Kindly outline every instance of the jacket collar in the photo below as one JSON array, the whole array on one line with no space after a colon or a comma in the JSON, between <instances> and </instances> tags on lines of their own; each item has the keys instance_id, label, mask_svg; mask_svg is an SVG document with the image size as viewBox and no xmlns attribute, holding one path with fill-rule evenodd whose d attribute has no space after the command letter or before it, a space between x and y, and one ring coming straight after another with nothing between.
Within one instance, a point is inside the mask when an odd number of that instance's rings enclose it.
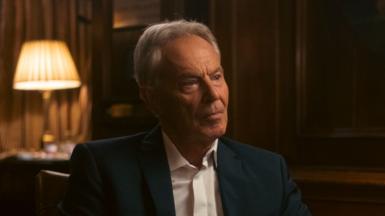
<instances>
[{"instance_id":1,"label":"jacket collar","mask_svg":"<svg viewBox=\"0 0 385 216\"><path fill-rule=\"evenodd\" d=\"M245 172L245 168L242 160L237 153L230 148L223 139L220 138L218 148L218 162L217 173L219 184L223 207L224 215L229 216L245 215L248 213L243 211L247 208L247 204L248 199L252 198L251 193L256 192L251 189L253 177Z\"/></svg>"},{"instance_id":2,"label":"jacket collar","mask_svg":"<svg viewBox=\"0 0 385 216\"><path fill-rule=\"evenodd\" d=\"M169 168L165 151L163 144L160 126L156 126L155 128L148 133L142 141L141 149L139 157L140 163L142 167L143 171L144 177L148 186L156 209L157 215L166 216L175 216L175 209L173 196L173 192Z\"/></svg>"}]
</instances>

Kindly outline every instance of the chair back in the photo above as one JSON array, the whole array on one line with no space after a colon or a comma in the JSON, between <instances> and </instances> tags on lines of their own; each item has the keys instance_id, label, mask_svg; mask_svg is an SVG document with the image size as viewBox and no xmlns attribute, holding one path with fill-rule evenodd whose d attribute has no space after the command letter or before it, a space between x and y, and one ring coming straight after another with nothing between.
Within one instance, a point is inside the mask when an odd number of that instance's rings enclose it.
<instances>
[{"instance_id":1,"label":"chair back","mask_svg":"<svg viewBox=\"0 0 385 216\"><path fill-rule=\"evenodd\" d=\"M68 180L69 174L54 171L46 170L41 170L36 177L36 215L41 216L51 216L58 215L57 204L63 199L67 189L68 184Z\"/></svg>"}]
</instances>

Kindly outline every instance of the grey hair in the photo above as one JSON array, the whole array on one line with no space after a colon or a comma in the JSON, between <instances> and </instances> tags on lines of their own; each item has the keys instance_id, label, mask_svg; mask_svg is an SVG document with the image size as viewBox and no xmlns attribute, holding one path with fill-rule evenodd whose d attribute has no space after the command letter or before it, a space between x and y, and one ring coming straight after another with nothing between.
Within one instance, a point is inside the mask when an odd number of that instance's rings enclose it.
<instances>
[{"instance_id":1,"label":"grey hair","mask_svg":"<svg viewBox=\"0 0 385 216\"><path fill-rule=\"evenodd\" d=\"M152 25L145 29L145 30L139 39L134 52L134 77L139 86L151 86L156 84L156 77L154 73L156 66L161 62L162 54L162 47L167 43L173 40L184 36L195 35L200 37L210 43L214 48L216 52L220 55L220 51L215 38L209 28L205 25L194 21L178 20L176 21L170 21Z\"/></svg>"}]
</instances>

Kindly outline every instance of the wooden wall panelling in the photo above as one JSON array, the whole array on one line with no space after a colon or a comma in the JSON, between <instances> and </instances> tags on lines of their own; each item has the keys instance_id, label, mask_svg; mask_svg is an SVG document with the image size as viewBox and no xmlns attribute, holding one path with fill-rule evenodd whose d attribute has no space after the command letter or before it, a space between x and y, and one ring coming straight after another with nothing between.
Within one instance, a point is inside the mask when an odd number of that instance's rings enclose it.
<instances>
[{"instance_id":1,"label":"wooden wall panelling","mask_svg":"<svg viewBox=\"0 0 385 216\"><path fill-rule=\"evenodd\" d=\"M216 35L222 51L222 62L230 89L230 117L228 135L252 145L267 148L284 154L288 160L294 161L296 156L296 150L293 146L297 129L293 126L295 119L295 55L295 4L291 1L272 1L268 2L256 1L240 1L228 0L226 1L212 1L210 24Z\"/></svg>"},{"instance_id":2,"label":"wooden wall panelling","mask_svg":"<svg viewBox=\"0 0 385 216\"><path fill-rule=\"evenodd\" d=\"M385 173L380 171L370 170L357 170L335 169L325 169L313 167L295 169L293 172L296 181L301 189L304 198L314 216L335 215L346 215L355 216L368 215L379 216L384 214L385 210L385 200L383 195L385 192Z\"/></svg>"},{"instance_id":3,"label":"wooden wall panelling","mask_svg":"<svg viewBox=\"0 0 385 216\"><path fill-rule=\"evenodd\" d=\"M171 20L183 17L184 11L184 0L162 0L161 7L161 16L162 20L169 19L167 20Z\"/></svg>"},{"instance_id":4,"label":"wooden wall panelling","mask_svg":"<svg viewBox=\"0 0 385 216\"><path fill-rule=\"evenodd\" d=\"M376 54L371 51L357 35L344 14L345 1L315 1L299 0L298 5L298 48L299 58L297 68L297 95L298 101L297 112L299 152L301 163L311 165L356 166L363 166L383 168L385 158L378 152L385 152L385 126L384 115L382 111L385 107L385 103L380 102L385 100L385 88L378 80L383 78L384 64Z\"/></svg>"},{"instance_id":5,"label":"wooden wall panelling","mask_svg":"<svg viewBox=\"0 0 385 216\"><path fill-rule=\"evenodd\" d=\"M376 56L356 34L343 13L343 4L350 1L316 0L272 1L268 2L258 1L212 0L210 24L217 36L222 52L222 61L230 90L230 114L229 135L244 142L276 151L284 155L293 171L293 175L303 190L304 199L312 209L313 215L361 215L366 212L372 215L382 215L384 211L383 192L383 182L384 164L383 154L385 145L383 133L384 119L384 87L381 83L384 75L382 56Z\"/></svg>"},{"instance_id":6,"label":"wooden wall panelling","mask_svg":"<svg viewBox=\"0 0 385 216\"><path fill-rule=\"evenodd\" d=\"M296 104L297 100L296 95L296 78L295 74L296 68L296 58L295 41L296 37L295 33L296 27L296 18L295 14L296 10L296 5L294 0L287 0L285 1L277 1L276 5L277 27L277 41L276 68L277 74L276 81L277 85L276 104L276 130L275 137L276 141L274 150L278 152L284 156L288 163L293 164L297 161L297 149L295 144L295 140L297 132L295 124L296 120Z\"/></svg>"},{"instance_id":7,"label":"wooden wall panelling","mask_svg":"<svg viewBox=\"0 0 385 216\"><path fill-rule=\"evenodd\" d=\"M298 68L302 68L298 85L298 87L302 94L300 95L299 114L300 134L316 134L318 133L329 134L333 133L334 128L350 128L353 126L352 117L353 113L354 81L355 73L354 68L354 63L348 62L354 58L355 49L353 45L351 34L342 19L342 15L338 8L338 3L325 2L319 1L307 1L304 13L306 18L301 21L305 23L304 31L300 33L307 47L300 51L305 54L305 60Z\"/></svg>"},{"instance_id":8,"label":"wooden wall panelling","mask_svg":"<svg viewBox=\"0 0 385 216\"><path fill-rule=\"evenodd\" d=\"M297 156L296 164L310 168L293 168L293 175L301 187L305 200L312 209L314 215L383 215L385 208L385 203L383 197L384 181L384 168L385 160L383 153L385 149L383 112L378 111L384 108L384 88L377 80L382 78L384 64L380 57L372 51L357 33L345 13L346 6L357 1L322 1L298 0L296 9L297 13L296 47L297 59L296 71L297 105L296 117L297 135L294 143L297 150Z\"/></svg>"},{"instance_id":9,"label":"wooden wall panelling","mask_svg":"<svg viewBox=\"0 0 385 216\"><path fill-rule=\"evenodd\" d=\"M278 46L277 29L277 1L244 1L236 1L236 14L237 18L235 31L237 32L236 47L234 54L238 56L236 64L235 78L236 86L236 95L232 98L236 117L233 121L234 136L241 141L269 149L273 149L276 143L277 111L277 50Z\"/></svg>"},{"instance_id":10,"label":"wooden wall panelling","mask_svg":"<svg viewBox=\"0 0 385 216\"><path fill-rule=\"evenodd\" d=\"M233 137L244 142L254 145L270 149L275 149L277 140L276 138L277 116L277 84L278 86L277 74L278 48L279 44L277 24L278 15L277 1L271 1L267 2L259 1L229 1L222 2L214 1L212 11L212 20L211 24L215 32L222 50L222 60L230 89L230 111L229 134Z\"/></svg>"},{"instance_id":11,"label":"wooden wall panelling","mask_svg":"<svg viewBox=\"0 0 385 216\"><path fill-rule=\"evenodd\" d=\"M112 27L112 6L111 1L97 0L93 0L93 25L92 52L93 61L92 70L93 68L92 85L92 138L104 137L105 129L103 125L104 124L102 116L104 116L103 103L104 98L108 97L110 89L108 72L110 72L111 58L111 49Z\"/></svg>"},{"instance_id":12,"label":"wooden wall panelling","mask_svg":"<svg viewBox=\"0 0 385 216\"><path fill-rule=\"evenodd\" d=\"M209 24L209 19L210 15L209 10L210 12L210 1L204 0L184 0L184 19L191 20L195 20L202 23Z\"/></svg>"},{"instance_id":13,"label":"wooden wall panelling","mask_svg":"<svg viewBox=\"0 0 385 216\"><path fill-rule=\"evenodd\" d=\"M295 72L294 27L295 21L294 10L295 4L291 1L272 1L268 2L258 1L229 1L224 4L215 4L214 29L219 29L217 35L222 51L223 63L225 68L230 88L230 123L229 127L231 136L249 144L280 152L285 155L288 160L294 160L295 152L292 144L296 131L292 124L295 120ZM232 7L226 12L222 12L226 5Z\"/></svg>"},{"instance_id":14,"label":"wooden wall panelling","mask_svg":"<svg viewBox=\"0 0 385 216\"><path fill-rule=\"evenodd\" d=\"M207 24L209 22L210 10L210 1L204 0L161 0L161 11L162 17L161 15L162 20L166 20L182 19L199 21Z\"/></svg>"}]
</instances>

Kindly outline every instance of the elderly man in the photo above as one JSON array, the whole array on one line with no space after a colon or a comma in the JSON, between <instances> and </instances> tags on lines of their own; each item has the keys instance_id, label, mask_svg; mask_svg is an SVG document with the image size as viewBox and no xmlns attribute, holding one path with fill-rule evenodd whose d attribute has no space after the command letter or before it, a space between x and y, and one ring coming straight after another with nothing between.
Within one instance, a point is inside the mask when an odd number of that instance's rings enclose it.
<instances>
[{"instance_id":1,"label":"elderly man","mask_svg":"<svg viewBox=\"0 0 385 216\"><path fill-rule=\"evenodd\" d=\"M265 216L269 215L306 216L311 214L302 202L299 192L294 182L289 178L284 160L279 155L243 144L223 137L227 124L228 88L221 65L220 52L214 37L208 28L200 23L180 20L153 25L146 29L140 38L136 47L134 57L136 79L140 89L140 95L147 106L159 120L159 125L148 132L126 137L91 142L77 146L71 158L72 168L68 192L65 199L59 208L62 215L127 215L200 216L239 216L248 215Z\"/></svg>"}]
</instances>

